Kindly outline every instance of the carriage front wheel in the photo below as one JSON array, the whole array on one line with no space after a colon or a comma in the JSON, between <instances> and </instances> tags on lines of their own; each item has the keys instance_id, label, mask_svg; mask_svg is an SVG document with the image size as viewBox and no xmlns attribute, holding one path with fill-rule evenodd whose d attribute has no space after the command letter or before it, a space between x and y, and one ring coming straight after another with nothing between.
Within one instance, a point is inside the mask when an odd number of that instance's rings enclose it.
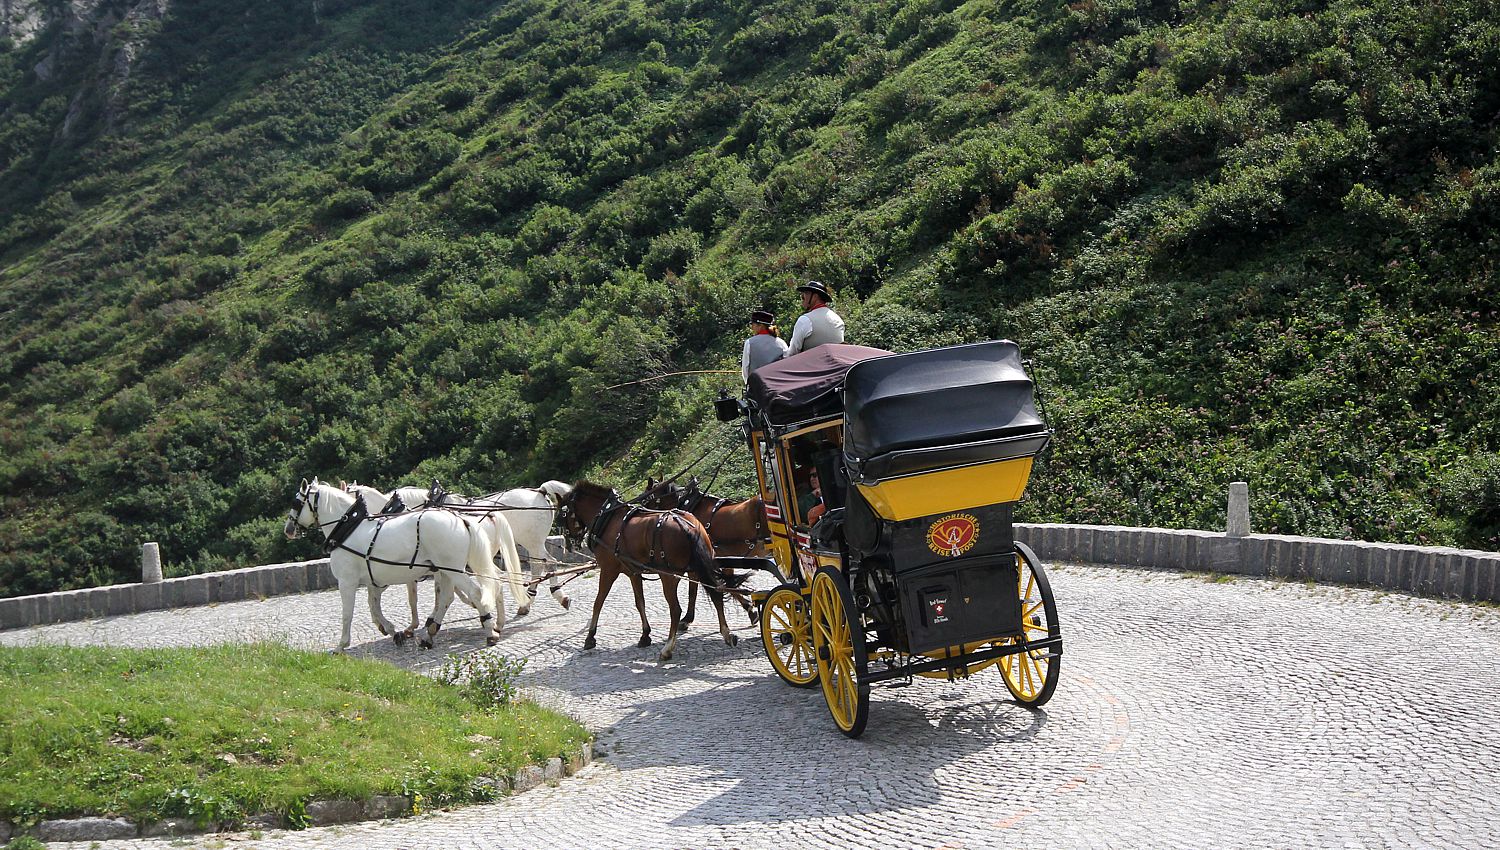
<instances>
[{"instance_id":1,"label":"carriage front wheel","mask_svg":"<svg viewBox=\"0 0 1500 850\"><path fill-rule=\"evenodd\" d=\"M867 663L863 628L847 583L841 572L831 567L822 567L814 576L812 583L811 617L818 676L826 702L835 723L846 736L854 738L862 734L868 719L870 685L859 682L865 675Z\"/></svg>"},{"instance_id":2,"label":"carriage front wheel","mask_svg":"<svg viewBox=\"0 0 1500 850\"><path fill-rule=\"evenodd\" d=\"M818 681L818 675L808 602L797 584L788 583L779 586L769 593L760 608L760 629L764 650L773 668L782 680L795 687L810 688Z\"/></svg>"},{"instance_id":3,"label":"carriage front wheel","mask_svg":"<svg viewBox=\"0 0 1500 850\"><path fill-rule=\"evenodd\" d=\"M1029 547L1018 543L1016 547L1018 563L1018 587L1021 603L1023 638L1029 642L1058 636L1060 632L1056 604L1043 566ZM1017 702L1028 707L1041 706L1052 697L1060 675L1061 649L1059 645L1046 649L1032 650L1000 658L1000 668L1008 688ZM1017 641L1012 638L1004 642L1013 644Z\"/></svg>"}]
</instances>

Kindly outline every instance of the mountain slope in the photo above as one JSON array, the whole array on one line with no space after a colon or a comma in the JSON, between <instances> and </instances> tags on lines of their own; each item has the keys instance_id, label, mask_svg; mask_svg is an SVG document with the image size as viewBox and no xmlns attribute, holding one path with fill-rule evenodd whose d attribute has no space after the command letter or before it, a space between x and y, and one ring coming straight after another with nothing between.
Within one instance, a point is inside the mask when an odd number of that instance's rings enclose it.
<instances>
[{"instance_id":1,"label":"mountain slope","mask_svg":"<svg viewBox=\"0 0 1500 850\"><path fill-rule=\"evenodd\" d=\"M305 553L279 539L278 516L297 477L316 474L390 483L438 476L455 489L484 490L589 472L617 482L733 449L734 437L706 420L707 400L733 377L613 386L666 370L733 367L747 308L763 302L792 317L791 281L815 276L836 288L852 341L902 349L987 337L1013 337L1035 361L1058 442L1034 478L1025 518L1208 527L1221 522L1224 482L1250 480L1259 530L1500 546L1496 301L1500 32L1486 3L1232 2L1190 7L1168 2L649 3L537 0L453 9L441 19L419 4L176 2L157 21L84 45L43 82L32 69L68 38L60 24L0 54L0 202L0 491L0 589L21 593L129 576L140 540L158 539L180 571ZM136 52L126 76L99 74L122 40ZM744 458L731 455L719 486L745 488Z\"/></svg>"}]
</instances>

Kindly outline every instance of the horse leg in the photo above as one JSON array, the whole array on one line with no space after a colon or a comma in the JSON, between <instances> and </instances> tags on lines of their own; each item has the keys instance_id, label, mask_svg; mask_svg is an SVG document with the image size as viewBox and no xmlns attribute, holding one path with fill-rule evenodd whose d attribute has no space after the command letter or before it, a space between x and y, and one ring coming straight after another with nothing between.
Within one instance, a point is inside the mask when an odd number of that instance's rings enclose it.
<instances>
[{"instance_id":1,"label":"horse leg","mask_svg":"<svg viewBox=\"0 0 1500 850\"><path fill-rule=\"evenodd\" d=\"M675 650L678 637L682 630L681 624L682 612L677 595L678 578L674 575L663 573L661 577L662 590L669 609L669 633L667 641L659 655L659 661L664 662L670 660Z\"/></svg>"},{"instance_id":2,"label":"horse leg","mask_svg":"<svg viewBox=\"0 0 1500 850\"><path fill-rule=\"evenodd\" d=\"M698 582L689 579L688 584L688 602L686 612L681 619L680 630L686 631L688 627L695 619L695 611L698 589Z\"/></svg>"},{"instance_id":3,"label":"horse leg","mask_svg":"<svg viewBox=\"0 0 1500 850\"><path fill-rule=\"evenodd\" d=\"M483 607L474 606L479 611L481 628L485 631L486 645L492 646L499 642L502 628L504 615L503 602L501 595L497 592L492 597L492 603ZM485 595L477 586L470 595L477 600L485 600Z\"/></svg>"},{"instance_id":4,"label":"horse leg","mask_svg":"<svg viewBox=\"0 0 1500 850\"><path fill-rule=\"evenodd\" d=\"M740 590L732 589L727 591L732 597L743 609L751 625L758 625L758 618L757 613L750 600L748 594ZM728 574L725 578L729 578Z\"/></svg>"},{"instance_id":5,"label":"horse leg","mask_svg":"<svg viewBox=\"0 0 1500 850\"><path fill-rule=\"evenodd\" d=\"M440 629L442 621L455 596L454 590L450 581L438 579L435 583L436 587L436 599L433 613L427 620L425 631L419 639L419 645L425 649L431 649L434 644L433 640Z\"/></svg>"},{"instance_id":6,"label":"horse leg","mask_svg":"<svg viewBox=\"0 0 1500 850\"><path fill-rule=\"evenodd\" d=\"M382 635L392 635L396 632L394 626L383 614L381 603L385 587L368 587L367 596L368 606L373 624Z\"/></svg>"},{"instance_id":7,"label":"horse leg","mask_svg":"<svg viewBox=\"0 0 1500 850\"><path fill-rule=\"evenodd\" d=\"M351 644L351 625L356 593L358 585L355 581L340 581L340 591L342 607L342 629L340 641L335 651L337 653L344 653Z\"/></svg>"},{"instance_id":8,"label":"horse leg","mask_svg":"<svg viewBox=\"0 0 1500 850\"><path fill-rule=\"evenodd\" d=\"M416 581L407 585L407 593L411 618L409 627L402 631L396 632L392 635L393 639L398 646L403 644L414 636L419 624L418 597L418 590Z\"/></svg>"},{"instance_id":9,"label":"horse leg","mask_svg":"<svg viewBox=\"0 0 1500 850\"><path fill-rule=\"evenodd\" d=\"M630 574L630 579L636 604L642 622L642 633L637 645L640 649L649 646L653 643L650 635L651 629L647 618L644 598L643 579L640 574Z\"/></svg>"},{"instance_id":10,"label":"horse leg","mask_svg":"<svg viewBox=\"0 0 1500 850\"><path fill-rule=\"evenodd\" d=\"M584 649L593 649L597 646L595 639L597 628L597 623L605 600L609 591L619 574L618 568L601 566L598 589L586 639L583 646Z\"/></svg>"},{"instance_id":11,"label":"horse leg","mask_svg":"<svg viewBox=\"0 0 1500 850\"><path fill-rule=\"evenodd\" d=\"M716 588L707 588L706 591L714 605L717 613L720 630L726 644L730 646L735 646L739 638L731 632L728 626L724 609L724 591Z\"/></svg>"},{"instance_id":12,"label":"horse leg","mask_svg":"<svg viewBox=\"0 0 1500 850\"><path fill-rule=\"evenodd\" d=\"M570 609L571 601L569 597L563 592L561 583L558 576L554 572L548 579L549 592L556 602L565 610ZM531 593L536 594L535 585L531 585Z\"/></svg>"}]
</instances>

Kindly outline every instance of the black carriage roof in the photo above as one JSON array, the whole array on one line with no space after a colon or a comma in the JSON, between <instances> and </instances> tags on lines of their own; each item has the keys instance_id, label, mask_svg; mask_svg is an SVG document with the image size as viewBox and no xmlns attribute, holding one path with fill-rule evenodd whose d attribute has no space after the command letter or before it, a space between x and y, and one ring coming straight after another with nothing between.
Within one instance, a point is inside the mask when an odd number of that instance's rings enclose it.
<instances>
[{"instance_id":1,"label":"black carriage roof","mask_svg":"<svg viewBox=\"0 0 1500 850\"><path fill-rule=\"evenodd\" d=\"M859 362L892 354L887 351L875 348L843 344L825 344L767 365L751 373L746 395L758 408L771 425L778 426L808 421L842 414L843 406L838 391L851 367Z\"/></svg>"},{"instance_id":2,"label":"black carriage roof","mask_svg":"<svg viewBox=\"0 0 1500 850\"><path fill-rule=\"evenodd\" d=\"M901 450L975 443L1045 433L1046 429L1034 405L1033 385L1022 365L1017 345L1006 339L895 355L857 364L846 372L843 401L846 418L845 453L854 462Z\"/></svg>"}]
</instances>

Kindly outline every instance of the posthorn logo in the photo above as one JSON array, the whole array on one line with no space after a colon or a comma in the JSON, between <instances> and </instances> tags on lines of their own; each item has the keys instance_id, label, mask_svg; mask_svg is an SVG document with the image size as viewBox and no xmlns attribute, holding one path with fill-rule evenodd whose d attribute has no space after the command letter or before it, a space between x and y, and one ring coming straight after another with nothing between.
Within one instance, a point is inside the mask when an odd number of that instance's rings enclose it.
<instances>
[{"instance_id":1,"label":"posthorn logo","mask_svg":"<svg viewBox=\"0 0 1500 850\"><path fill-rule=\"evenodd\" d=\"M942 516L930 526L927 537L928 546L936 554L951 557L962 555L974 546L979 536L980 526L979 519L970 514L959 513Z\"/></svg>"}]
</instances>

